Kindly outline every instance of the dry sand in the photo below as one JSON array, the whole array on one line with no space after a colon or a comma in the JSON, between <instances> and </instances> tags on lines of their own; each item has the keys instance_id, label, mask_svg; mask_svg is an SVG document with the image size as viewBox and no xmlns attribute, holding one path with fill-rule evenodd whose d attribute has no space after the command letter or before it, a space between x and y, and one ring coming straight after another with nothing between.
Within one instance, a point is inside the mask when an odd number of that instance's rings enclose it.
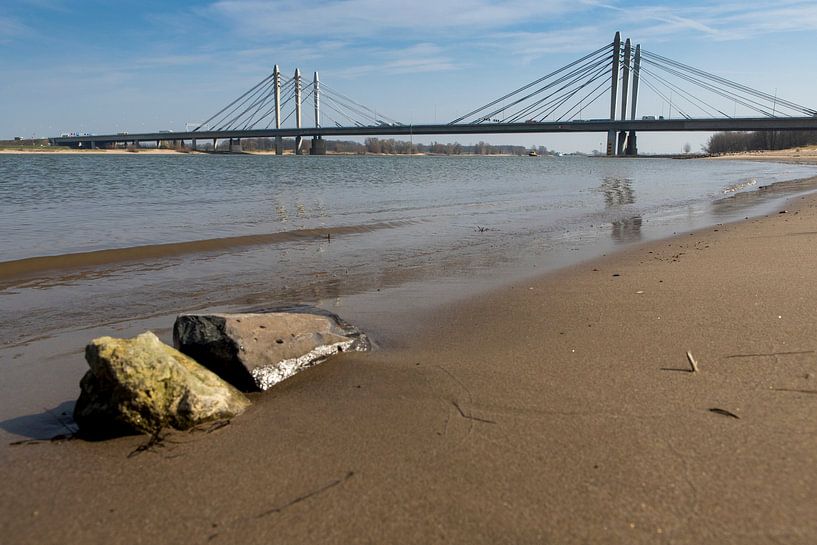
<instances>
[{"instance_id":1,"label":"dry sand","mask_svg":"<svg viewBox=\"0 0 817 545\"><path fill-rule=\"evenodd\" d=\"M403 334L375 353L343 355L255 396L250 412L213 432L169 433L159 445L129 457L146 439L134 436L96 444L78 440L4 447L0 476L0 533L3 543L639 543L766 543L811 544L817 542L817 326L814 315L817 278L817 199L801 197L787 204L787 212L636 247L619 254L507 287L457 305L397 319ZM686 352L692 351L701 372L690 373Z\"/></svg>"},{"instance_id":2,"label":"dry sand","mask_svg":"<svg viewBox=\"0 0 817 545\"><path fill-rule=\"evenodd\" d=\"M716 160L744 160L770 162L778 162L796 164L817 164L817 146L805 146L805 147L781 150L764 151L746 152L740 153L720 155L710 158Z\"/></svg>"}]
</instances>

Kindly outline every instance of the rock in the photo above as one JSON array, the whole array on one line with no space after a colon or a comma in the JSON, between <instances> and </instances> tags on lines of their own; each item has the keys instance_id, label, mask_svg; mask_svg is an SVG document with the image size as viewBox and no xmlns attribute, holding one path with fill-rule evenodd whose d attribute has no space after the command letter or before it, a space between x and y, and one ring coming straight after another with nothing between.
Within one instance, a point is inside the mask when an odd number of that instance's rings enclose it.
<instances>
[{"instance_id":1,"label":"rock","mask_svg":"<svg viewBox=\"0 0 817 545\"><path fill-rule=\"evenodd\" d=\"M243 394L189 357L161 342L153 332L146 332L132 339L120 339L105 337L92 340L86 347L85 356L90 368L81 381L81 393L74 410L74 418L83 433L104 436L132 432L156 433L164 427L186 429L203 422L233 417L243 412L251 404Z\"/></svg>"},{"instance_id":2,"label":"rock","mask_svg":"<svg viewBox=\"0 0 817 545\"><path fill-rule=\"evenodd\" d=\"M239 314L179 315L174 324L174 345L182 352L194 358L226 380L243 390L267 389L306 368L322 362L329 356L338 352L370 350L369 340L360 330L344 322L336 315L309 306L292 310Z\"/></svg>"}]
</instances>

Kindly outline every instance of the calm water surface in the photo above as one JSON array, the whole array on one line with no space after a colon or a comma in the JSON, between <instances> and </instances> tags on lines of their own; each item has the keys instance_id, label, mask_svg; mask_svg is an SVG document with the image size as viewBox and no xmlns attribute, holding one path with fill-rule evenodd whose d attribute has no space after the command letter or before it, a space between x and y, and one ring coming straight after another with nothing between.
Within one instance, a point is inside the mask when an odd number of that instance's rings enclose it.
<instances>
[{"instance_id":1,"label":"calm water surface","mask_svg":"<svg viewBox=\"0 0 817 545\"><path fill-rule=\"evenodd\" d=\"M805 166L696 160L496 157L423 157L113 156L4 155L0 163L0 342L13 343L56 330L215 305L307 302L427 280L457 285L555 266L604 252L614 245L653 238L758 213L772 201L727 198L773 182L813 175L817 169ZM68 255L67 260L34 260L24 276L9 272L29 258ZM121 249L99 261L88 261L87 252ZM156 245L180 243L155 252ZM193 241L209 241L208 245L188 245Z\"/></svg>"},{"instance_id":2,"label":"calm water surface","mask_svg":"<svg viewBox=\"0 0 817 545\"><path fill-rule=\"evenodd\" d=\"M743 189L811 174L815 168L785 165L691 160L628 160L610 161L590 158L366 157L174 156L6 156L0 157L0 261L133 246L344 226L363 226L381 223L423 223L425 229L405 229L417 233L477 226L511 231L541 229L562 231L572 225L627 216L653 219L692 206L695 214L706 213L709 203L743 184Z\"/></svg>"}]
</instances>

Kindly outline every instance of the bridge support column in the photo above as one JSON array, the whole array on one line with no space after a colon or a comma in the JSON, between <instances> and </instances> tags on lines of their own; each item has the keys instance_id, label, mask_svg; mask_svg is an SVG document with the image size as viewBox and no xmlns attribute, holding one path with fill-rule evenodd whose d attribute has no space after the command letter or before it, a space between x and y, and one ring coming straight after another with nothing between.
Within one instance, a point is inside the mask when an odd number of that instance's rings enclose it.
<instances>
[{"instance_id":1,"label":"bridge support column","mask_svg":"<svg viewBox=\"0 0 817 545\"><path fill-rule=\"evenodd\" d=\"M296 136L295 139L295 154L298 155L302 155L303 153L302 149L303 141L303 137L301 136Z\"/></svg>"},{"instance_id":2,"label":"bridge support column","mask_svg":"<svg viewBox=\"0 0 817 545\"><path fill-rule=\"evenodd\" d=\"M629 38L625 42L623 56L623 62L621 71L622 75L621 110L620 117L622 121L626 120L628 101L628 97L630 69L631 42ZM622 131L618 133L617 151L617 155L624 155L627 135L626 131Z\"/></svg>"},{"instance_id":3,"label":"bridge support column","mask_svg":"<svg viewBox=\"0 0 817 545\"><path fill-rule=\"evenodd\" d=\"M196 139L192 139L191 142L191 149L192 151L196 151L197 143L196 144Z\"/></svg>"},{"instance_id":4,"label":"bridge support column","mask_svg":"<svg viewBox=\"0 0 817 545\"><path fill-rule=\"evenodd\" d=\"M302 126L301 95L301 77L300 70L296 68L294 76L295 90L295 106L296 126L299 130ZM301 155L302 153L301 147L302 143L302 136L296 136L295 141L295 155Z\"/></svg>"},{"instance_id":5,"label":"bridge support column","mask_svg":"<svg viewBox=\"0 0 817 545\"><path fill-rule=\"evenodd\" d=\"M310 155L326 155L326 142L319 136L315 136L317 137L313 137L310 151Z\"/></svg>"},{"instance_id":6,"label":"bridge support column","mask_svg":"<svg viewBox=\"0 0 817 545\"><path fill-rule=\"evenodd\" d=\"M273 77L274 75L274 97L275 119L275 129L281 129L281 76L279 67L276 63L274 67ZM282 155L283 151L282 138L279 136L275 136L275 155Z\"/></svg>"},{"instance_id":7,"label":"bridge support column","mask_svg":"<svg viewBox=\"0 0 817 545\"><path fill-rule=\"evenodd\" d=\"M637 156L637 142L636 131L630 131L627 141L626 154L629 156Z\"/></svg>"},{"instance_id":8,"label":"bridge support column","mask_svg":"<svg viewBox=\"0 0 817 545\"><path fill-rule=\"evenodd\" d=\"M616 32L613 44L613 57L611 77L611 97L610 120L615 122L616 118L616 102L618 90L619 68L620 62L621 37L620 32ZM616 130L609 130L607 141L607 156L613 156L616 154Z\"/></svg>"},{"instance_id":9,"label":"bridge support column","mask_svg":"<svg viewBox=\"0 0 817 545\"><path fill-rule=\"evenodd\" d=\"M318 72L314 72L313 89L314 102L314 106L315 128L320 128L320 89Z\"/></svg>"},{"instance_id":10,"label":"bridge support column","mask_svg":"<svg viewBox=\"0 0 817 545\"><path fill-rule=\"evenodd\" d=\"M640 44L636 44L635 53L633 64L633 79L631 105L631 120L635 121L637 112L637 104L639 85L640 69L641 55ZM635 130L630 132L627 144L626 154L630 156L637 156L637 139Z\"/></svg>"}]
</instances>

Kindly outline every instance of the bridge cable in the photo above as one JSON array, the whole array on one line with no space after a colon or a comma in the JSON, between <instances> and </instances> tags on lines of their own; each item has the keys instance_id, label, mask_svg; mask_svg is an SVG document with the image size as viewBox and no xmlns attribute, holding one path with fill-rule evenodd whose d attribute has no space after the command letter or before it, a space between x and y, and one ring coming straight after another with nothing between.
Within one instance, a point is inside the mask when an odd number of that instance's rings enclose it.
<instances>
[{"instance_id":1,"label":"bridge cable","mask_svg":"<svg viewBox=\"0 0 817 545\"><path fill-rule=\"evenodd\" d=\"M697 97L685 89L661 76L642 66L642 79L644 79L643 74L648 75L660 82L665 86L677 93L679 97L700 110L707 115L713 115L706 109L713 110L725 117L730 117L724 112L700 98ZM700 105L703 104L706 108Z\"/></svg>"},{"instance_id":2,"label":"bridge cable","mask_svg":"<svg viewBox=\"0 0 817 545\"><path fill-rule=\"evenodd\" d=\"M500 121L517 122L524 116L533 112L532 117L541 120L545 119L563 104L583 88L596 81L601 77L605 75L609 67L609 62L608 62L589 77L586 82L573 90L558 95L556 94L571 86L585 76L585 74L580 75L568 84L517 112L517 114L506 118ZM544 114L541 113L546 110L549 110ZM557 105L551 108L555 104Z\"/></svg>"},{"instance_id":3,"label":"bridge cable","mask_svg":"<svg viewBox=\"0 0 817 545\"><path fill-rule=\"evenodd\" d=\"M236 110L242 107L250 100L257 100L257 96L264 96L264 93L270 93L274 87L274 79L267 83L264 87L260 88L237 104L220 120L221 125L215 130L225 130L236 118L234 117L228 120L226 117L234 114Z\"/></svg>"},{"instance_id":4,"label":"bridge cable","mask_svg":"<svg viewBox=\"0 0 817 545\"><path fill-rule=\"evenodd\" d=\"M496 115L540 93L573 77L578 73L582 73L591 70L597 66L608 64L613 56L608 56L590 63L589 63L570 73L566 74L542 87L494 111L487 115L482 117L482 120L491 119ZM551 96L559 90L552 92Z\"/></svg>"},{"instance_id":5,"label":"bridge cable","mask_svg":"<svg viewBox=\"0 0 817 545\"><path fill-rule=\"evenodd\" d=\"M581 58L521 87L458 118L448 124L456 124L480 112L497 104L550 78L572 67L596 56L600 53L612 48L613 44L612 42Z\"/></svg>"},{"instance_id":6,"label":"bridge cable","mask_svg":"<svg viewBox=\"0 0 817 545\"><path fill-rule=\"evenodd\" d=\"M699 76L716 81L727 86L755 96L764 100L775 103L811 116L817 115L817 110L812 109L749 87L679 62L648 51L647 55L680 69L691 72ZM642 59L645 52L645 50L642 50Z\"/></svg>"},{"instance_id":7,"label":"bridge cable","mask_svg":"<svg viewBox=\"0 0 817 545\"><path fill-rule=\"evenodd\" d=\"M571 91L558 95L556 94L569 87L586 76L593 67L590 67L590 69L584 73L579 75L566 85L520 110L514 115L509 116L501 120L503 122L507 121L512 122L519 121L522 117L534 112L532 117L536 118L538 116L542 119L541 112L557 102ZM609 62L608 62L589 77L588 82L595 81L599 76L607 71L609 67ZM577 89L582 89L582 85Z\"/></svg>"},{"instance_id":8,"label":"bridge cable","mask_svg":"<svg viewBox=\"0 0 817 545\"><path fill-rule=\"evenodd\" d=\"M561 123L567 116L567 121L571 121L575 118L576 114L570 115L574 110L578 109L577 113L581 112L585 107L593 104L601 95L601 93L588 102L583 102L587 97L592 95L602 87L606 85L605 90L611 90L611 85L606 77L601 79L601 82L583 97L560 117L556 120Z\"/></svg>"},{"instance_id":9,"label":"bridge cable","mask_svg":"<svg viewBox=\"0 0 817 545\"><path fill-rule=\"evenodd\" d=\"M700 80L692 76L678 72L667 67L662 66L648 59L644 60L642 56L642 60L647 64L651 64L660 68L682 79L718 95L741 104L741 105L751 109L768 117L773 117L773 115L768 109L767 105L747 97L726 90L711 83ZM732 117L727 115L725 117Z\"/></svg>"},{"instance_id":10,"label":"bridge cable","mask_svg":"<svg viewBox=\"0 0 817 545\"><path fill-rule=\"evenodd\" d=\"M648 80L642 79L641 82L651 89L671 106L672 102L670 98L669 98L658 89ZM685 114L680 108L677 108L679 112L687 119L691 118Z\"/></svg>"},{"instance_id":11,"label":"bridge cable","mask_svg":"<svg viewBox=\"0 0 817 545\"><path fill-rule=\"evenodd\" d=\"M219 115L239 101L258 87L264 84L269 80L274 78L274 73L268 76L262 80L246 92L215 114L205 121L200 124L193 132L197 131L200 128L219 116Z\"/></svg>"},{"instance_id":12,"label":"bridge cable","mask_svg":"<svg viewBox=\"0 0 817 545\"><path fill-rule=\"evenodd\" d=\"M253 126L260 122L275 111L274 99L273 103L262 115L258 116L258 112L262 110L259 108L253 116L245 123L244 127L245 131L249 126ZM294 80L289 80L286 85L282 85L282 94L283 96L280 102L280 106L282 110L289 100L293 97L295 92L294 85ZM273 116L267 128L275 121L274 116ZM281 124L282 126L286 120L286 117Z\"/></svg>"},{"instance_id":13,"label":"bridge cable","mask_svg":"<svg viewBox=\"0 0 817 545\"><path fill-rule=\"evenodd\" d=\"M524 96L484 116L474 123L479 123L483 121L492 119L495 115L529 99L530 98L547 90L556 85L558 85L571 78L577 79L597 66L602 65L609 65L611 60L612 56L605 56L603 58L589 62L575 70L561 76L555 80ZM539 101L546 100L551 96L559 91L553 91L553 92ZM579 77L575 77L578 73Z\"/></svg>"},{"instance_id":14,"label":"bridge cable","mask_svg":"<svg viewBox=\"0 0 817 545\"><path fill-rule=\"evenodd\" d=\"M610 92L612 88L612 83L607 82L606 86L587 102L586 103L588 106L593 104L597 100L601 97ZM584 108L581 101L572 107L574 108L578 107L581 109L576 113L580 113ZM568 120L572 122L577 114L573 114ZM601 85L605 85L603 81ZM591 92L586 96L590 96ZM600 86L596 88L597 90Z\"/></svg>"},{"instance_id":15,"label":"bridge cable","mask_svg":"<svg viewBox=\"0 0 817 545\"><path fill-rule=\"evenodd\" d=\"M329 90L330 95L335 95L337 101L338 98L350 103L371 113L373 118L376 122L378 118L382 119L391 123L402 124L382 114L383 113L378 114L377 111L357 102L343 94L322 83L321 86L321 90ZM360 115L364 115L362 111ZM352 108L347 105L350 109Z\"/></svg>"},{"instance_id":16,"label":"bridge cable","mask_svg":"<svg viewBox=\"0 0 817 545\"><path fill-rule=\"evenodd\" d=\"M321 104L324 106L331 109L337 113L341 116L347 119L355 126L362 127L366 125L356 120L351 117L346 113L340 110L339 107L334 107L338 104L329 96L324 96L325 101Z\"/></svg>"},{"instance_id":17,"label":"bridge cable","mask_svg":"<svg viewBox=\"0 0 817 545\"><path fill-rule=\"evenodd\" d=\"M361 112L361 111L349 106L335 98L332 94L326 93L322 93L322 98L333 103L340 108L345 108L361 116L366 121L369 117L368 112ZM357 124L356 120L352 122ZM347 115L346 117L352 120ZM360 124L362 126L366 124Z\"/></svg>"}]
</instances>

